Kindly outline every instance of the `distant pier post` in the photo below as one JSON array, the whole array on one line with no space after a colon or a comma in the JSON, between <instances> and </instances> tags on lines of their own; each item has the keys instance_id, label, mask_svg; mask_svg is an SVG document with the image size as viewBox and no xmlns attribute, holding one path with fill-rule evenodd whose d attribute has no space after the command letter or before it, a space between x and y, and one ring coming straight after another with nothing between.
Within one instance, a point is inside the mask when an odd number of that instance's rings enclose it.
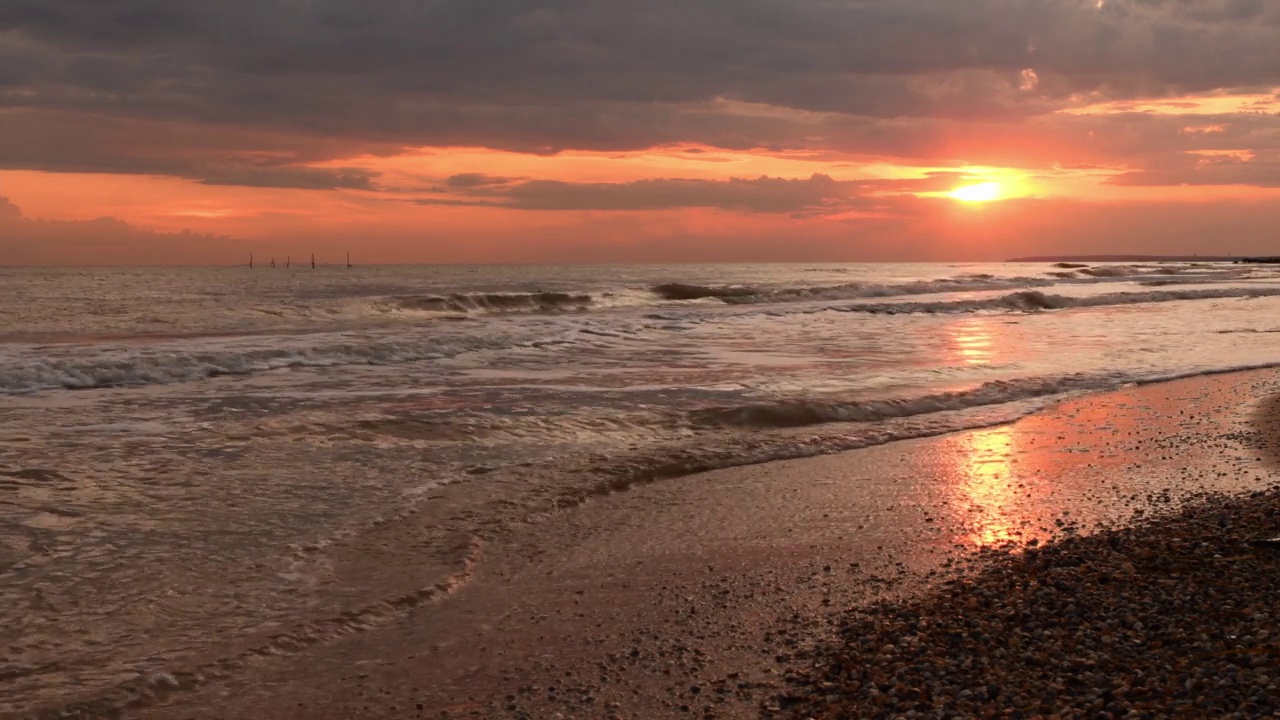
<instances>
[{"instance_id":1,"label":"distant pier post","mask_svg":"<svg viewBox=\"0 0 1280 720\"><path fill-rule=\"evenodd\" d=\"M252 252L250 253L249 254L249 268L253 270L254 264L254 257Z\"/></svg>"}]
</instances>

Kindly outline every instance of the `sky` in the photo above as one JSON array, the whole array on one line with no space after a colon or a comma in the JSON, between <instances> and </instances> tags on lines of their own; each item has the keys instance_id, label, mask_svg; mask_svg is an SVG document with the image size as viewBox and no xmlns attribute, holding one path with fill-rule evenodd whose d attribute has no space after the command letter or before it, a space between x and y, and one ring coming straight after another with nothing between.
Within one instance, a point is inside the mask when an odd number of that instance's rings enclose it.
<instances>
[{"instance_id":1,"label":"sky","mask_svg":"<svg viewBox=\"0 0 1280 720\"><path fill-rule=\"evenodd\" d=\"M1280 254L1280 2L1272 0L290 0L6 0L0 4L0 264L225 264L316 255L321 262L470 262L981 261L1034 254Z\"/></svg>"}]
</instances>

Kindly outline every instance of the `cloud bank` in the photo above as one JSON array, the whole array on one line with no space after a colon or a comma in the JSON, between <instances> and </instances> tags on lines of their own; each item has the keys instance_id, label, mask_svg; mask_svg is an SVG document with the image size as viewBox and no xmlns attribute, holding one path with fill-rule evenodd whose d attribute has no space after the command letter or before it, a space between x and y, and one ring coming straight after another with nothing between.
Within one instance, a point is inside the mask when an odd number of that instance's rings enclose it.
<instances>
[{"instance_id":1,"label":"cloud bank","mask_svg":"<svg viewBox=\"0 0 1280 720\"><path fill-rule=\"evenodd\" d=\"M944 192L993 168L1102 202L1116 197L1166 203L1188 187L1206 195L1180 199L1200 203L1240 188L1240 200L1254 201L1280 184L1280 5L1269 0L623 0L223 0L8 0L0 5L0 170L170 178L184 189L304 191L359 218L395 215L397 233L422 220L389 208L413 207L449 226L439 232L459 237L486 217L510 229L512 212L533 216L683 212L797 220L875 221L902 234L901 219L923 227L946 215L945 204L918 195ZM452 148L506 157L626 156L644 170L609 174L567 162L541 174L519 161L460 166L442 155ZM262 232L302 236L331 221L334 213L315 211L312 226L263 226ZM776 159L779 165L745 171L733 163L745 157ZM708 170L715 156L735 153L718 174ZM704 169L671 159L707 157Z\"/></svg>"},{"instance_id":2,"label":"cloud bank","mask_svg":"<svg viewBox=\"0 0 1280 720\"><path fill-rule=\"evenodd\" d=\"M432 0L231 0L215 3L188 0L11 0L0 7L0 105L30 124L58 115L188 123L286 135L258 143L297 163L324 153L293 138L339 138L349 151L363 145L472 145L537 152L573 149L619 150L682 142L729 148L822 147L864 152L869 144L907 133L920 143L960 122L1028 122L1083 103L1280 86L1280 5L1259 0L902 0L827 2L823 0L562 0L555 2ZM325 177L274 175L242 160L220 178L296 186L363 187L369 181L353 171ZM52 149L24 154L6 146L0 159L6 167L64 168L75 164ZM99 146L146 128L107 123ZM205 128L183 142L216 152L219 144ZM62 120L47 132L62 139L84 129ZM1091 132L1106 132L1105 123L1080 120ZM124 171L129 164L116 157L110 166ZM157 169L138 162L138 173Z\"/></svg>"},{"instance_id":3,"label":"cloud bank","mask_svg":"<svg viewBox=\"0 0 1280 720\"><path fill-rule=\"evenodd\" d=\"M3 264L32 265L68 264L73 265L110 265L125 262L148 264L170 264L206 260L208 245L228 246L233 244L230 238L188 232L176 233L155 232L133 226L116 218L106 217L82 221L70 221L26 218L18 206L0 195L0 238L4 252Z\"/></svg>"}]
</instances>

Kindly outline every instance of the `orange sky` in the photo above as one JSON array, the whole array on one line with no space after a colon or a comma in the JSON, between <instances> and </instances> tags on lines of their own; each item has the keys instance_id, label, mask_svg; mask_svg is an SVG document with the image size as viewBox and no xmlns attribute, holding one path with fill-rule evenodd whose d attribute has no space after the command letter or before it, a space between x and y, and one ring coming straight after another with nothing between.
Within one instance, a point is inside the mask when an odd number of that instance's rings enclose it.
<instances>
[{"instance_id":1,"label":"orange sky","mask_svg":"<svg viewBox=\"0 0 1280 720\"><path fill-rule=\"evenodd\" d=\"M722 66L690 64L690 89L657 62L624 65L625 55L567 60L535 43L488 62L525 75L521 86L477 63L471 75L419 79L407 72L426 59L361 49L367 68L336 76L325 57L280 58L264 45L226 48L256 59L253 72L172 51L168 33L197 32L174 15L172 27L148 28L137 44L77 36L82 6L55 0L63 25L41 15L0 21L0 54L45 63L45 71L0 78L0 238L16 263L234 263L246 257L353 254L363 262L474 262L842 260L989 260L1021 254L1124 253L1278 253L1270 228L1280 214L1280 56L1273 52L1234 67L1180 65L1143 44L1140 30L1184 31L1192 50L1220 57L1227 37L1249 51L1248 27L1271 28L1280 13L1231 14L1206 0L1202 12L1122 0L1106 4L1036 3L1017 27L1027 44L988 48L989 59L942 46L922 64L924 42L943 9L915 0L825 18L831 22L877 21L917 42L915 51L888 44L852 50L807 21L819 6L804 2L777 6L809 41L774 49L754 73L738 73L732 63L763 50L711 32L716 14L732 10L714 2L669 10L670 19L710 33L689 42L723 43ZM1062 47L1118 33L1133 45L1106 49L1134 63L1119 73L1090 67ZM580 15L532 14L506 20L539 24L536 33L584 43L598 30ZM428 27L402 29L387 2L348 8L390 39L402 33L431 46ZM236 79L265 88L252 105L228 89ZM356 52L308 24L296 32L340 44L330 52ZM74 63L90 54L107 69L88 75ZM756 20L737 18L732 30L753 38ZM977 42L988 29L976 24L953 29ZM790 71L783 56L809 57L805 70ZM178 53L170 66L154 68L162 49ZM995 14L995 0L965 0ZM278 31L264 15L252 29ZM858 68L901 65L896 74Z\"/></svg>"}]
</instances>

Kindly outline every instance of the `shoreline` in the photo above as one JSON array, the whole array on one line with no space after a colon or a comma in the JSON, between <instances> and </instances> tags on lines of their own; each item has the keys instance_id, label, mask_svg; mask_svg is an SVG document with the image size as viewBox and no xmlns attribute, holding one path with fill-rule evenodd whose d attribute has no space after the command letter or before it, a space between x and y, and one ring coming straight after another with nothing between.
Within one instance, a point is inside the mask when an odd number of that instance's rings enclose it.
<instances>
[{"instance_id":1,"label":"shoreline","mask_svg":"<svg viewBox=\"0 0 1280 720\"><path fill-rule=\"evenodd\" d=\"M972 576L951 581L905 603L875 605L854 611L842 623L837 641L818 648L808 670L790 675L792 687L764 704L764 715L801 718L908 717L1273 717L1280 712L1280 642L1273 635L1276 619L1274 599L1280 591L1280 428L1280 393L1259 403L1248 444L1272 472L1269 486L1244 496L1205 495L1178 512L1008 556Z\"/></svg>"},{"instance_id":2,"label":"shoreline","mask_svg":"<svg viewBox=\"0 0 1280 720\"><path fill-rule=\"evenodd\" d=\"M1253 476L1237 477L1252 461L1222 451L1250 414L1239 398L1262 399L1280 389L1280 373L1270 369L1151 384L1075 399L1007 425L881 445L834 455L730 468L592 497L477 547L466 577L448 592L307 644L253 657L219 675L142 688L126 704L130 718L561 717L754 717L780 691L812 643L832 636L844 609L917 594L962 569L978 547L1051 540L1073 529L1126 522L1136 513L1165 512L1178 502L1174 488L1249 491ZM432 536L431 517L409 516L404 527L384 527L339 553L340 576L370 597L395 597L412 582L387 578L400 567L410 576L421 561L419 544Z\"/></svg>"},{"instance_id":3,"label":"shoreline","mask_svg":"<svg viewBox=\"0 0 1280 720\"><path fill-rule=\"evenodd\" d=\"M818 651L812 668L789 674L789 689L764 702L763 715L815 719L877 717L1161 717L1274 717L1280 708L1280 645L1271 634L1277 620L1273 601L1280 588L1280 484L1246 497L1210 497L1174 516L1034 548L908 602L874 605L854 613L839 629L841 640Z\"/></svg>"}]
</instances>

